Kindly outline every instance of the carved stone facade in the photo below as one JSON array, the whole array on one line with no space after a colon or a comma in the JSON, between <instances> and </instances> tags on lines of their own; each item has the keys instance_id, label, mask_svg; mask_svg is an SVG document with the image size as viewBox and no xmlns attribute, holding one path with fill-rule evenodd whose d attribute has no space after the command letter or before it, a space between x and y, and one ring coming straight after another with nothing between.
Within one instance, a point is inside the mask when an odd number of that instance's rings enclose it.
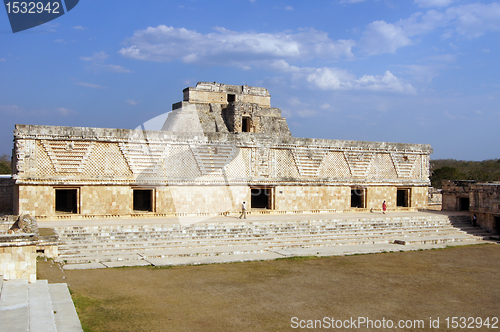
<instances>
[{"instance_id":1,"label":"carved stone facade","mask_svg":"<svg viewBox=\"0 0 500 332\"><path fill-rule=\"evenodd\" d=\"M387 201L389 209L412 210L426 207L429 181L429 156L432 151L429 145L298 138L292 137L280 110L270 107L270 95L266 89L213 83L198 83L197 87L184 89L184 101L175 104L161 131L17 125L15 131L14 213L23 214L28 213L39 218L82 218L100 216L152 216L225 214L238 211L242 201L250 202L251 213L264 212L283 213L301 211L339 211L380 209L383 201Z\"/></svg>"},{"instance_id":2,"label":"carved stone facade","mask_svg":"<svg viewBox=\"0 0 500 332\"><path fill-rule=\"evenodd\" d=\"M483 227L500 235L500 182L478 183L475 181L445 180L443 183L442 195L443 205L443 210L452 211L469 211L471 215L476 214L478 224Z\"/></svg>"}]
</instances>

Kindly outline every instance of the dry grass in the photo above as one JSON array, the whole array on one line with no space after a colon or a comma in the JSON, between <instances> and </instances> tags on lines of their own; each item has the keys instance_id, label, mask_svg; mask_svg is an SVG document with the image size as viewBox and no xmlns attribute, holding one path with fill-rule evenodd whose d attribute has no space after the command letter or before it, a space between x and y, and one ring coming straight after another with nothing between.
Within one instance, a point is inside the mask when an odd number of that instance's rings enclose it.
<instances>
[{"instance_id":1,"label":"dry grass","mask_svg":"<svg viewBox=\"0 0 500 332\"><path fill-rule=\"evenodd\" d=\"M373 320L424 320L427 331L430 317L440 317L440 328L431 331L447 331L444 319L448 317L500 317L500 245L478 245L436 250L337 257L277 260L273 261L164 268L144 267L70 271L63 271L55 264L40 262L38 276L51 282L65 282L69 284L83 327L88 331L291 331L291 319L318 320L328 317L345 320L351 317L368 317Z\"/></svg>"}]
</instances>

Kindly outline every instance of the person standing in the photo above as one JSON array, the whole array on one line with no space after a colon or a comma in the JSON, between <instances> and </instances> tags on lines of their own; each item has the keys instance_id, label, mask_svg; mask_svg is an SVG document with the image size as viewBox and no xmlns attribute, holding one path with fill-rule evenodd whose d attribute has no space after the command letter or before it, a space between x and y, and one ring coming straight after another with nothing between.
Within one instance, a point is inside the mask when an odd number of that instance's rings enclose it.
<instances>
[{"instance_id":1,"label":"person standing","mask_svg":"<svg viewBox=\"0 0 500 332\"><path fill-rule=\"evenodd\" d=\"M243 216L245 220L246 218L247 220L246 215L246 203L244 200L241 207L242 211L241 214L239 218L240 220Z\"/></svg>"},{"instance_id":2,"label":"person standing","mask_svg":"<svg viewBox=\"0 0 500 332\"><path fill-rule=\"evenodd\" d=\"M477 227L477 218L475 212L473 215L473 220L472 220L474 228L475 227Z\"/></svg>"},{"instance_id":3,"label":"person standing","mask_svg":"<svg viewBox=\"0 0 500 332\"><path fill-rule=\"evenodd\" d=\"M384 199L382 206L383 214L385 214L387 209L387 205L385 200Z\"/></svg>"}]
</instances>

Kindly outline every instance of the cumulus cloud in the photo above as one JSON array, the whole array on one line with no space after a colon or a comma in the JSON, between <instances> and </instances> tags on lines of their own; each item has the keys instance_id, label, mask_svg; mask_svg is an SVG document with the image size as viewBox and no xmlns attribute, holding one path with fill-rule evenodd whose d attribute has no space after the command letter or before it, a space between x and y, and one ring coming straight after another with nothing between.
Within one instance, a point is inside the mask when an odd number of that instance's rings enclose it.
<instances>
[{"instance_id":1,"label":"cumulus cloud","mask_svg":"<svg viewBox=\"0 0 500 332\"><path fill-rule=\"evenodd\" d=\"M332 67L315 68L307 67L301 67L292 66L282 60L273 62L269 67L281 72L288 74L290 79L296 82L306 82L310 88L331 91L341 90L345 91L352 90L359 90L378 91L415 94L417 92L412 85L403 81L394 75L390 71L386 71L383 75L365 75L358 78L354 75L343 69Z\"/></svg>"},{"instance_id":2,"label":"cumulus cloud","mask_svg":"<svg viewBox=\"0 0 500 332\"><path fill-rule=\"evenodd\" d=\"M364 52L370 55L374 55L386 53L395 53L397 49L416 43L416 38L441 28L445 29L441 35L443 39L450 38L454 32L468 38L477 38L488 32L500 32L500 4L495 2L488 4L483 4L477 3L450 7L443 11L432 9L424 13L419 12L412 15L409 18L400 20L394 23L390 23L383 21L375 21L367 25L358 44ZM445 1L432 0L422 1L417 2L423 4L444 5Z\"/></svg>"},{"instance_id":3,"label":"cumulus cloud","mask_svg":"<svg viewBox=\"0 0 500 332\"><path fill-rule=\"evenodd\" d=\"M483 4L477 3L448 8L446 11L446 15L454 22L455 30L461 35L471 38L476 38L481 36L487 32L500 32L500 4L495 2L488 4Z\"/></svg>"},{"instance_id":4,"label":"cumulus cloud","mask_svg":"<svg viewBox=\"0 0 500 332\"><path fill-rule=\"evenodd\" d=\"M104 71L118 73L132 73L133 71L125 68L119 65L107 64L105 62L109 57L104 51L94 53L92 56L83 56L79 58L83 61L91 63L87 68L97 71Z\"/></svg>"},{"instance_id":5,"label":"cumulus cloud","mask_svg":"<svg viewBox=\"0 0 500 332\"><path fill-rule=\"evenodd\" d=\"M179 60L185 63L232 65L244 67L263 61L282 59L306 60L315 58L332 59L343 57L353 57L351 49L356 43L352 40L342 40L334 41L329 38L327 33L313 29L304 29L294 33L290 32L273 33L239 32L233 31L220 27L214 28L215 32L204 34L183 28L177 28L161 25L137 31L124 42L130 46L122 48L119 52L123 56L140 60L161 62Z\"/></svg>"},{"instance_id":6,"label":"cumulus cloud","mask_svg":"<svg viewBox=\"0 0 500 332\"><path fill-rule=\"evenodd\" d=\"M402 27L383 21L376 21L369 24L364 32L360 42L362 47L369 55L373 55L385 53L394 53L398 48L409 45L413 42L408 37Z\"/></svg>"}]
</instances>

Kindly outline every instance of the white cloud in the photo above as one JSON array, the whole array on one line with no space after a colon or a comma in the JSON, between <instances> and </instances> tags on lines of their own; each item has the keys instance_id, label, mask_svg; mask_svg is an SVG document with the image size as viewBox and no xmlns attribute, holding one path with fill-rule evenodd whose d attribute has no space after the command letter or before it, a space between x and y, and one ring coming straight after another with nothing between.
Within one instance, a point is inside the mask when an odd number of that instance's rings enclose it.
<instances>
[{"instance_id":1,"label":"white cloud","mask_svg":"<svg viewBox=\"0 0 500 332\"><path fill-rule=\"evenodd\" d=\"M103 51L99 52L95 52L92 56L88 57L80 57L81 60L87 62L91 62L88 68L97 71L104 71L118 73L131 73L134 71L124 68L123 66L110 64L105 64L106 59L110 57L104 52Z\"/></svg>"},{"instance_id":2,"label":"white cloud","mask_svg":"<svg viewBox=\"0 0 500 332\"><path fill-rule=\"evenodd\" d=\"M394 53L399 48L405 46L410 45L412 42L405 33L405 31L399 26L382 21L376 21L369 24L364 32L360 42L361 46L369 55L373 55L387 53Z\"/></svg>"},{"instance_id":3,"label":"white cloud","mask_svg":"<svg viewBox=\"0 0 500 332\"><path fill-rule=\"evenodd\" d=\"M306 67L301 68L290 65L282 60L271 63L268 67L280 72L287 74L290 80L302 83L306 82L310 88L329 91L342 90L344 91L353 90L383 91L387 92L408 93L413 94L416 92L412 85L404 82L400 79L393 75L390 71L386 71L383 75L365 75L359 78L343 69L331 67L316 68Z\"/></svg>"},{"instance_id":4,"label":"white cloud","mask_svg":"<svg viewBox=\"0 0 500 332\"><path fill-rule=\"evenodd\" d=\"M74 84L90 88L101 89L107 89L107 87L98 85L98 84L89 83L81 82L77 82Z\"/></svg>"},{"instance_id":5,"label":"white cloud","mask_svg":"<svg viewBox=\"0 0 500 332\"><path fill-rule=\"evenodd\" d=\"M487 32L500 32L500 4L495 2L488 4L483 4L477 3L448 8L445 12L449 19L454 21L455 30L461 35L463 35L469 38L476 38L481 36Z\"/></svg>"},{"instance_id":6,"label":"white cloud","mask_svg":"<svg viewBox=\"0 0 500 332\"><path fill-rule=\"evenodd\" d=\"M414 88L408 83L404 83L390 72L387 70L383 76L377 75L376 76L370 75L365 75L359 79L355 81L358 89L365 89L375 91L388 91L393 92L412 93L412 94L416 92Z\"/></svg>"},{"instance_id":7,"label":"white cloud","mask_svg":"<svg viewBox=\"0 0 500 332\"><path fill-rule=\"evenodd\" d=\"M81 30L86 30L89 28L85 27L84 27L80 25L72 27L72 29Z\"/></svg>"},{"instance_id":8,"label":"white cloud","mask_svg":"<svg viewBox=\"0 0 500 332\"><path fill-rule=\"evenodd\" d=\"M134 106L139 104L139 102L131 99L124 101L130 105Z\"/></svg>"},{"instance_id":9,"label":"white cloud","mask_svg":"<svg viewBox=\"0 0 500 332\"><path fill-rule=\"evenodd\" d=\"M285 7L285 10L291 11L295 9L293 7L288 5L288 6Z\"/></svg>"},{"instance_id":10,"label":"white cloud","mask_svg":"<svg viewBox=\"0 0 500 332\"><path fill-rule=\"evenodd\" d=\"M7 60L4 58L0 58L0 62L3 62Z\"/></svg>"},{"instance_id":11,"label":"white cloud","mask_svg":"<svg viewBox=\"0 0 500 332\"><path fill-rule=\"evenodd\" d=\"M367 25L360 40L359 45L367 55L374 55L386 53L395 53L397 49L417 43L415 38L429 33L439 28L445 29L441 34L441 39L447 39L453 36L453 31L468 38L477 38L488 32L500 32L500 4L495 2L488 4L482 4L478 3L449 7L443 12L432 9L424 13L416 13L405 19L400 20L394 23L388 23L384 21L375 21ZM418 3L432 3L436 6L440 3L444 5L445 1L433 0L435 1L426 0Z\"/></svg>"},{"instance_id":12,"label":"white cloud","mask_svg":"<svg viewBox=\"0 0 500 332\"><path fill-rule=\"evenodd\" d=\"M179 60L185 63L228 65L235 65L241 67L246 67L263 61L283 59L306 60L314 58L334 59L342 57L353 57L351 50L356 43L352 40L342 40L334 41L329 38L327 33L311 29L303 29L296 32L265 33L249 32L238 32L219 27L215 28L215 32L204 34L182 28L177 28L162 25L137 31L124 42L130 46L122 48L119 52L123 56L141 60L161 62Z\"/></svg>"},{"instance_id":13,"label":"white cloud","mask_svg":"<svg viewBox=\"0 0 500 332\"><path fill-rule=\"evenodd\" d=\"M420 7L442 7L449 6L455 0L415 0L414 3L418 5Z\"/></svg>"}]
</instances>

